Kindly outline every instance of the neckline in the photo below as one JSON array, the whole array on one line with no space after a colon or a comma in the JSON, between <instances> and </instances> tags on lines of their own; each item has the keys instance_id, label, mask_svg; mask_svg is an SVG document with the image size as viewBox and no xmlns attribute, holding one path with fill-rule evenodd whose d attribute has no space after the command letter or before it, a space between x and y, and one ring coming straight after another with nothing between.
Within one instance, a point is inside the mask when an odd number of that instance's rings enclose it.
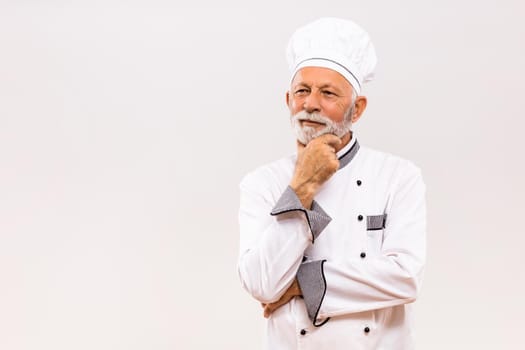
<instances>
[{"instance_id":1,"label":"neckline","mask_svg":"<svg viewBox=\"0 0 525 350\"><path fill-rule=\"evenodd\" d=\"M339 168L339 170L348 165L355 156L357 153L360 147L359 143L355 137L356 136L352 135L352 138L349 143L338 152L337 153L338 159L340 163Z\"/></svg>"}]
</instances>

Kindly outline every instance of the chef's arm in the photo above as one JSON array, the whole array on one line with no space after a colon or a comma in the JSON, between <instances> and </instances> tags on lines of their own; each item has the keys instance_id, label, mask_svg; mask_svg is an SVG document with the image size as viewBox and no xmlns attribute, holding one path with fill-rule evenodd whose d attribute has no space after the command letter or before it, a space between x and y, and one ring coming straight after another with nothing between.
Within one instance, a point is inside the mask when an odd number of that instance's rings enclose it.
<instances>
[{"instance_id":1,"label":"chef's arm","mask_svg":"<svg viewBox=\"0 0 525 350\"><path fill-rule=\"evenodd\" d=\"M305 146L297 142L298 152L294 171L289 185L277 201L268 197L272 187L276 186L275 175L269 169L258 171L259 176L256 180L253 175L245 177L241 184L241 199L239 216L241 235L241 243L238 270L244 288L262 303L271 303L277 301L292 284L302 260L304 250L314 241L331 219L313 199L319 188L339 169L339 162L336 156L336 148L340 146L342 141L336 135L326 134L314 139Z\"/></svg>"},{"instance_id":2,"label":"chef's arm","mask_svg":"<svg viewBox=\"0 0 525 350\"><path fill-rule=\"evenodd\" d=\"M242 182L240 188L241 192L239 217L241 241L238 271L242 285L253 297L263 303L269 303L277 301L293 283L305 250L331 220L317 203L313 202L311 209L305 209L300 200L292 189L288 187L275 204L262 194L268 191L261 192L261 184L247 176Z\"/></svg>"},{"instance_id":3,"label":"chef's arm","mask_svg":"<svg viewBox=\"0 0 525 350\"><path fill-rule=\"evenodd\" d=\"M368 254L364 257L350 257L343 261L315 261L304 263L299 267L297 277L309 315L314 324L318 324L330 317L366 311L410 303L417 298L422 281L426 250L426 222L425 187L418 169L412 169L409 174L406 174L397 186L398 190L393 195L384 233L384 240L379 254Z\"/></svg>"}]
</instances>

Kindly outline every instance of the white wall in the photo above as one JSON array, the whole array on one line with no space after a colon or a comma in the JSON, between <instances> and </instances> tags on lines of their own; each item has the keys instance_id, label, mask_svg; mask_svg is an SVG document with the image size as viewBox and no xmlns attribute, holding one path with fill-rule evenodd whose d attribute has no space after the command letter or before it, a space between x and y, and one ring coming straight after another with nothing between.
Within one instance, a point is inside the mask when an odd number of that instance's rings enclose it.
<instances>
[{"instance_id":1,"label":"white wall","mask_svg":"<svg viewBox=\"0 0 525 350\"><path fill-rule=\"evenodd\" d=\"M294 151L284 98L288 75L283 51L290 33L298 26L320 16L342 16L356 20L371 33L379 55L377 79L363 90L369 98L369 108L356 129L361 144L407 157L422 167L428 188L429 222L429 255L424 289L418 304L418 349L517 349L522 342L525 283L523 268L524 156L524 128L525 32L522 1L291 1L270 3L194 2L191 7L172 1L4 1L0 1L0 349L31 349L256 349L262 342L264 322L259 305L242 290L236 276L238 183L245 171Z\"/></svg>"}]
</instances>

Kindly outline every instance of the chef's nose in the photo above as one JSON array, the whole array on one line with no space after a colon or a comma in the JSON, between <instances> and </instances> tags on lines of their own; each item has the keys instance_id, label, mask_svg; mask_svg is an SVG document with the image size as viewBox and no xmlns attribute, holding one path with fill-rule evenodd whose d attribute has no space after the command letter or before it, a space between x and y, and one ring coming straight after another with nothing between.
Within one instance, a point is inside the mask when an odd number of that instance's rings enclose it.
<instances>
[{"instance_id":1,"label":"chef's nose","mask_svg":"<svg viewBox=\"0 0 525 350\"><path fill-rule=\"evenodd\" d=\"M306 112L310 113L319 112L321 111L321 107L319 98L315 93L311 93L305 98L303 107Z\"/></svg>"}]
</instances>

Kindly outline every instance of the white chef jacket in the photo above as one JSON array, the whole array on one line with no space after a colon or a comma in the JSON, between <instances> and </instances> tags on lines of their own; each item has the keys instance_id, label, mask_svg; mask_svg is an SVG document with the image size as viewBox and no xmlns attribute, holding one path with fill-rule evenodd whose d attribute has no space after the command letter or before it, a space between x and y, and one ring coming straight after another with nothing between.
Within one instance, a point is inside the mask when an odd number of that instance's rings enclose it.
<instances>
[{"instance_id":1,"label":"white chef jacket","mask_svg":"<svg viewBox=\"0 0 525 350\"><path fill-rule=\"evenodd\" d=\"M354 135L350 143L338 152L341 167L319 190L309 211L305 209L289 185L295 166L296 156L291 156L261 167L245 176L240 185L240 249L238 272L243 286L258 302L269 303L278 300L297 277L304 297L296 297L272 313L267 322L266 350L288 349L361 349L408 350L414 348L413 327L413 305L421 286L426 250L426 222L425 189L420 169L407 160L360 146Z\"/></svg>"}]
</instances>

